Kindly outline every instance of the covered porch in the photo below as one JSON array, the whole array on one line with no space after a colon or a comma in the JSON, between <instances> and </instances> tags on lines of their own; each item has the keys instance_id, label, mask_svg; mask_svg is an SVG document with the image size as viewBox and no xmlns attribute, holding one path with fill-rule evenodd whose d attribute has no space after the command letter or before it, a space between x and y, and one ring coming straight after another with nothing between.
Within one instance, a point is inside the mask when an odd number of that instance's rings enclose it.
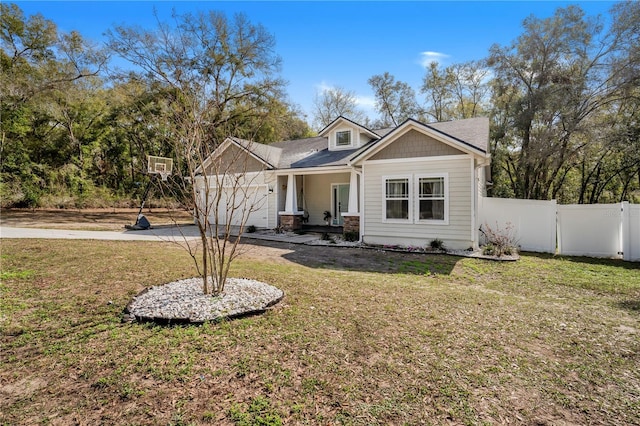
<instances>
[{"instance_id":1,"label":"covered porch","mask_svg":"<svg viewBox=\"0 0 640 426\"><path fill-rule=\"evenodd\" d=\"M276 177L278 216L278 224L285 230L291 231L317 229L321 232L336 233L359 232L361 196L362 197L360 172L350 167L342 167L331 170L299 170L283 172Z\"/></svg>"}]
</instances>

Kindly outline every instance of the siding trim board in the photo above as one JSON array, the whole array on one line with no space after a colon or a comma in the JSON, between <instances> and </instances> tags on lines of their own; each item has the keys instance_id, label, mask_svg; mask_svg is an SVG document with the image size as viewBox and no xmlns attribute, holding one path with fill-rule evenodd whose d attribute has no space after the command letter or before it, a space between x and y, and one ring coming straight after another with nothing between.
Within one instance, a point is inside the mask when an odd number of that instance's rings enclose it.
<instances>
[{"instance_id":1,"label":"siding trim board","mask_svg":"<svg viewBox=\"0 0 640 426\"><path fill-rule=\"evenodd\" d=\"M386 159L371 160L367 160L365 164L369 164L373 165L380 164L390 164L401 163L405 164L408 162L437 162L451 160L457 160L471 158L468 154L463 154L459 155L453 155L430 157L402 158Z\"/></svg>"}]
</instances>

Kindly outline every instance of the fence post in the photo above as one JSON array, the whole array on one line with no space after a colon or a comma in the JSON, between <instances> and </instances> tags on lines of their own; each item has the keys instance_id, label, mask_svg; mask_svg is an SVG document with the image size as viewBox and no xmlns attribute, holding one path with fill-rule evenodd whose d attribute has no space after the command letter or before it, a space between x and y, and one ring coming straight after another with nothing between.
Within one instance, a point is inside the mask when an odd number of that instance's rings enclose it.
<instances>
[{"instance_id":1,"label":"fence post","mask_svg":"<svg viewBox=\"0 0 640 426\"><path fill-rule=\"evenodd\" d=\"M621 249L624 261L631 261L631 240L630 217L630 209L628 200L621 203L621 220L620 233Z\"/></svg>"}]
</instances>

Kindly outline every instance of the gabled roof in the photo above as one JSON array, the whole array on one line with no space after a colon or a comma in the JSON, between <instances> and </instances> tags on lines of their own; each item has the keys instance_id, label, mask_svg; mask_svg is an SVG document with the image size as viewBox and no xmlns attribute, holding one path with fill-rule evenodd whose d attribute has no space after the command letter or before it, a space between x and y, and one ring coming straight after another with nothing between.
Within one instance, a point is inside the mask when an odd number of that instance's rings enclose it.
<instances>
[{"instance_id":1,"label":"gabled roof","mask_svg":"<svg viewBox=\"0 0 640 426\"><path fill-rule=\"evenodd\" d=\"M324 149L314 153L309 156L291 164L291 168L306 168L310 167L333 166L348 165L351 156L361 148L357 148L345 150L332 151L325 147Z\"/></svg>"},{"instance_id":2,"label":"gabled roof","mask_svg":"<svg viewBox=\"0 0 640 426\"><path fill-rule=\"evenodd\" d=\"M366 146L359 152L352 156L350 164L356 163L362 161L367 158L380 151L398 137L410 129L414 129L431 136L440 141L467 153L478 155L484 157L488 157L488 150L489 120L485 117L475 118L428 124L425 124L413 119L408 119L380 139Z\"/></svg>"},{"instance_id":3,"label":"gabled roof","mask_svg":"<svg viewBox=\"0 0 640 426\"><path fill-rule=\"evenodd\" d=\"M478 149L486 154L488 151L489 125L489 120L486 116L473 118L427 124L427 126L452 137L465 144Z\"/></svg>"},{"instance_id":4,"label":"gabled roof","mask_svg":"<svg viewBox=\"0 0 640 426\"><path fill-rule=\"evenodd\" d=\"M415 129L464 152L488 158L489 119L485 118L476 118L427 124L411 119L407 120L397 127L378 130L370 130L344 117L339 117L320 132L317 137L276 142L268 145L237 138L227 138L203 164L203 169L206 170L214 159L219 157L231 145L238 147L265 165L267 169L294 169L318 167L345 166L362 161L383 149L408 130ZM332 151L328 150L328 138L324 135L335 127L345 123L357 128L374 139L360 148Z\"/></svg>"},{"instance_id":5,"label":"gabled roof","mask_svg":"<svg viewBox=\"0 0 640 426\"><path fill-rule=\"evenodd\" d=\"M214 152L195 170L196 174L201 173L209 167L213 161L223 155L224 151L231 146L235 146L249 154L249 155L265 165L267 169L276 169L283 150L276 147L258 143L239 138L232 137L228 137L220 146L216 148Z\"/></svg>"},{"instance_id":6,"label":"gabled roof","mask_svg":"<svg viewBox=\"0 0 640 426\"><path fill-rule=\"evenodd\" d=\"M319 132L319 136L324 136L330 132L334 128L342 124L346 123L350 125L358 128L361 132L366 134L370 136L370 137L374 139L378 139L381 135L374 131L367 128L343 116L340 116L335 119Z\"/></svg>"},{"instance_id":7,"label":"gabled roof","mask_svg":"<svg viewBox=\"0 0 640 426\"><path fill-rule=\"evenodd\" d=\"M327 148L328 144L328 139L324 137L315 137L313 138L309 138L277 142L270 145L281 150L281 155L278 163L277 168L282 169L288 169L294 167L293 165L301 161L314 155L314 154Z\"/></svg>"}]
</instances>

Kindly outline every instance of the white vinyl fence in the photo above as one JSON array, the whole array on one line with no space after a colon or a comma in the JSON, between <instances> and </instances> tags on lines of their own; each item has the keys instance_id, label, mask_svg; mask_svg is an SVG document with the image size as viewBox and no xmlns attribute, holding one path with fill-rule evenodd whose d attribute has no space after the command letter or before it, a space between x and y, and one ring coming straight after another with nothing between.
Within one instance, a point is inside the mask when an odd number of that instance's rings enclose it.
<instances>
[{"instance_id":1,"label":"white vinyl fence","mask_svg":"<svg viewBox=\"0 0 640 426\"><path fill-rule=\"evenodd\" d=\"M555 200L547 201L508 199L481 197L479 202L480 212L480 223L505 230L508 224L512 225L522 250L529 251L555 253L566 255L602 257L621 257L629 261L640 261L640 205L632 205L627 202L612 204L578 205L557 205Z\"/></svg>"},{"instance_id":2,"label":"white vinyl fence","mask_svg":"<svg viewBox=\"0 0 640 426\"><path fill-rule=\"evenodd\" d=\"M622 210L620 204L594 204L590 205L558 205L558 253L566 255L584 255L594 257L618 257L622 251L622 243L621 226Z\"/></svg>"},{"instance_id":3,"label":"white vinyl fence","mask_svg":"<svg viewBox=\"0 0 640 426\"><path fill-rule=\"evenodd\" d=\"M640 262L640 205L624 203L622 235L629 238L623 238L623 251L625 260Z\"/></svg>"},{"instance_id":4,"label":"white vinyl fence","mask_svg":"<svg viewBox=\"0 0 640 426\"><path fill-rule=\"evenodd\" d=\"M522 250L527 251L556 253L556 200L545 201L480 197L479 208L480 224L495 229L505 230L511 223L518 243Z\"/></svg>"}]
</instances>

